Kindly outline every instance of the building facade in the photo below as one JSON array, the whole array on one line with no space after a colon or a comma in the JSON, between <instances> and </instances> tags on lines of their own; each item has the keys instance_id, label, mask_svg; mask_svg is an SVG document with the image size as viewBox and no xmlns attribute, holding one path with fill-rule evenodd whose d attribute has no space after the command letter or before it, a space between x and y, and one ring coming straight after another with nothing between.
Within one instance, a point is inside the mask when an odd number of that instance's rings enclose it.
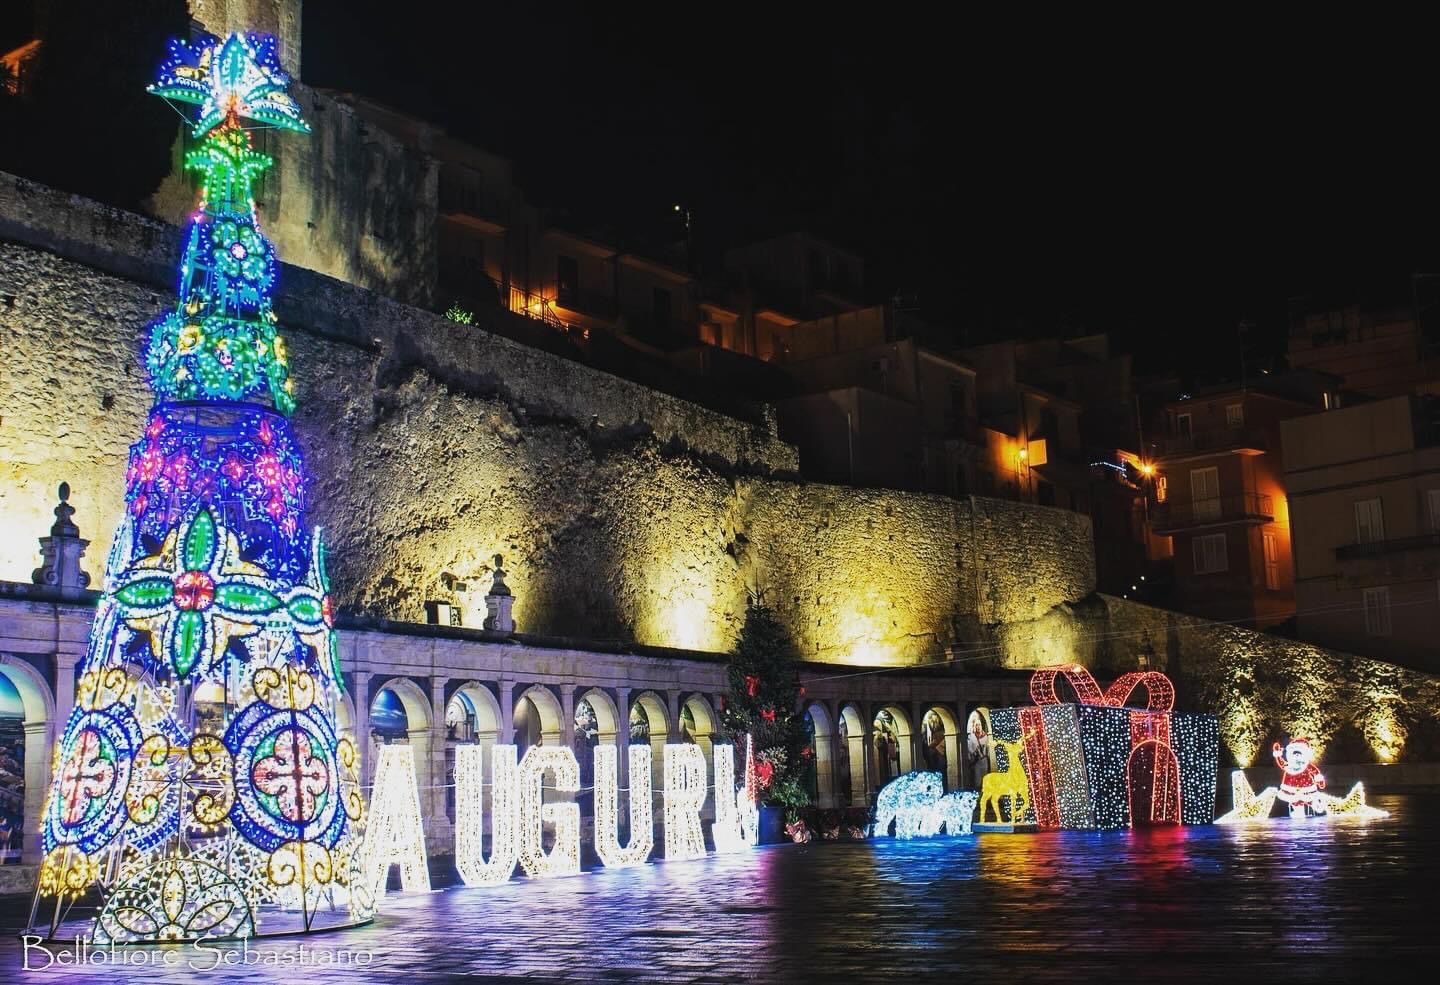
<instances>
[{"instance_id":1,"label":"building facade","mask_svg":"<svg viewBox=\"0 0 1440 985\"><path fill-rule=\"evenodd\" d=\"M1432 670L1440 669L1440 641L1435 634L1436 614L1440 609L1440 404L1435 397L1400 396L1352 405L1332 412L1289 419L1282 423L1286 478L1294 536L1295 578L1299 635L1305 640L1379 656Z\"/></svg>"},{"instance_id":2,"label":"building facade","mask_svg":"<svg viewBox=\"0 0 1440 985\"><path fill-rule=\"evenodd\" d=\"M1217 386L1167 403L1151 430L1150 462L1154 470L1150 522L1153 533L1173 540L1175 607L1211 619L1263 629L1285 621L1295 613L1295 581L1291 545L1291 525L1280 434L1281 421L1323 409L1334 380L1302 374L1282 380L1265 377L1250 387Z\"/></svg>"}]
</instances>

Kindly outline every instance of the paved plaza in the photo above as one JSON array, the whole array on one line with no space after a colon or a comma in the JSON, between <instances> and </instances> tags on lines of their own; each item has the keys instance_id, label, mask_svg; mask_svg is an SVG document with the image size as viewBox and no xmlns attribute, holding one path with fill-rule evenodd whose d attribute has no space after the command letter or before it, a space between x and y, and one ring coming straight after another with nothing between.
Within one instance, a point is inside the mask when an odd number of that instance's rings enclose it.
<instances>
[{"instance_id":1,"label":"paved plaza","mask_svg":"<svg viewBox=\"0 0 1440 985\"><path fill-rule=\"evenodd\" d=\"M497 888L440 890L422 897L389 897L375 926L321 938L268 940L252 948L252 961L285 955L314 962L349 961L345 968L222 965L212 971L185 968L215 964L218 952L180 948L179 967L24 971L12 907L0 951L0 977L7 981L72 981L105 977L144 982L353 980L394 983L480 978L602 982L875 981L1045 981L1192 980L1345 982L1418 980L1437 953L1433 889L1440 874L1440 796L1374 796L1373 803L1395 813L1390 821L1100 833L1062 833L764 848L749 854L588 874L555 881L516 880ZM229 960L243 960L243 951L228 947Z\"/></svg>"}]
</instances>

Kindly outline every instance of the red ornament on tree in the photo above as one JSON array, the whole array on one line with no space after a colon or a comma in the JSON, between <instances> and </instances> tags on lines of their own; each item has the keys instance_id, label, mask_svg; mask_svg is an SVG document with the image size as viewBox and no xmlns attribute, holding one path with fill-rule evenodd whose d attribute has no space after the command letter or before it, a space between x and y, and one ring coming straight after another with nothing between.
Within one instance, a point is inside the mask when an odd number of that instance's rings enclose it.
<instances>
[{"instance_id":1,"label":"red ornament on tree","mask_svg":"<svg viewBox=\"0 0 1440 985\"><path fill-rule=\"evenodd\" d=\"M745 680L746 688L748 696L753 697L757 695L759 687L759 678L755 675L746 675Z\"/></svg>"},{"instance_id":2,"label":"red ornament on tree","mask_svg":"<svg viewBox=\"0 0 1440 985\"><path fill-rule=\"evenodd\" d=\"M762 710L761 717L768 722L774 722L776 715L774 709L768 708Z\"/></svg>"}]
</instances>

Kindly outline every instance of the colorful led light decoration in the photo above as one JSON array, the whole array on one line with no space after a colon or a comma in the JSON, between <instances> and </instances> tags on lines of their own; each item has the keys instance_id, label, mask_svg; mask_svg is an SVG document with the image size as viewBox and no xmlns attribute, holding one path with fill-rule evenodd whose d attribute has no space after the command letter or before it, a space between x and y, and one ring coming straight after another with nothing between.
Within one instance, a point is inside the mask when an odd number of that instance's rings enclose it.
<instances>
[{"instance_id":1,"label":"colorful led light decoration","mask_svg":"<svg viewBox=\"0 0 1440 985\"><path fill-rule=\"evenodd\" d=\"M1242 770L1232 771L1232 810L1216 819L1217 824L1269 821L1277 799L1286 804L1288 817L1293 820L1356 819L1372 819L1388 817L1388 812L1367 805L1363 783L1357 782L1343 799L1324 792L1325 780L1318 767L1308 739L1294 736L1283 746L1277 742L1272 748L1272 754L1282 771L1280 786L1267 786L1257 796Z\"/></svg>"},{"instance_id":2,"label":"colorful led light decoration","mask_svg":"<svg viewBox=\"0 0 1440 985\"><path fill-rule=\"evenodd\" d=\"M252 187L272 160L252 147L253 125L307 131L271 38L235 34L224 40L206 35L192 44L176 42L151 92L200 107L186 166L202 175L203 192L183 238L175 307L147 328L143 359L155 400L141 438L131 449L125 478L127 506L108 556L101 595L77 685L77 705L61 736L42 828L45 853L37 889L35 930L54 937L67 919L66 902L97 886L100 903L91 939L119 943L208 936L249 937L273 919L282 933L351 924L373 916L373 881L363 876L361 843L365 814L354 745L338 737L335 714L342 686L323 544L304 522L308 477L287 417L295 408L286 350L271 303L278 267L274 250L257 226ZM411 797L401 812L382 815L386 843L409 844ZM398 769L392 753L382 771L386 796Z\"/></svg>"},{"instance_id":3,"label":"colorful led light decoration","mask_svg":"<svg viewBox=\"0 0 1440 985\"><path fill-rule=\"evenodd\" d=\"M1048 828L1116 828L1138 823L1204 824L1213 820L1219 730L1215 716L1173 712L1174 687L1165 675L1152 671L1125 673L1103 691L1084 667L1069 665L1036 670L1030 688L1036 707L996 710L991 719L996 742L1020 741L1023 726L1027 789L1038 825ZM1061 679L1069 683L1079 701L1064 704L1056 689ZM1148 697L1144 709L1126 706L1142 684Z\"/></svg>"}]
</instances>

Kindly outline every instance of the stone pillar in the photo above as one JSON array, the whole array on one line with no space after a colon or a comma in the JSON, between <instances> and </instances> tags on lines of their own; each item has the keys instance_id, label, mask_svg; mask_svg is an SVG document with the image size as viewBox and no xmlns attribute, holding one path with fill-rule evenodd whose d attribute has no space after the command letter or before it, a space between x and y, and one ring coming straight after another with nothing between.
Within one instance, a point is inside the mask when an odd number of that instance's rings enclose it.
<instances>
[{"instance_id":1,"label":"stone pillar","mask_svg":"<svg viewBox=\"0 0 1440 985\"><path fill-rule=\"evenodd\" d=\"M52 760L51 749L54 738L50 722L27 722L23 726L25 745L23 771L26 781L23 809L24 829L21 856L21 864L39 864L44 858L41 830L42 815L45 798L49 788L49 768ZM57 728L64 722L62 717L55 722Z\"/></svg>"},{"instance_id":2,"label":"stone pillar","mask_svg":"<svg viewBox=\"0 0 1440 985\"><path fill-rule=\"evenodd\" d=\"M374 767L371 754L369 718L370 705L369 690L371 674L365 671L357 671L351 674L350 695L354 709L353 736L360 759L359 772L362 787L368 787L372 779Z\"/></svg>"},{"instance_id":3,"label":"stone pillar","mask_svg":"<svg viewBox=\"0 0 1440 985\"><path fill-rule=\"evenodd\" d=\"M445 721L445 688L449 678L437 676L431 679L430 699L431 713L430 762L431 787L429 797L422 797L422 806L427 812L426 824L427 840L433 840L437 845L447 845L452 842L447 804L451 779L448 774L447 765L448 742Z\"/></svg>"},{"instance_id":4,"label":"stone pillar","mask_svg":"<svg viewBox=\"0 0 1440 985\"><path fill-rule=\"evenodd\" d=\"M55 694L56 716L57 723L65 723L74 707L75 697L76 667L83 658L83 651L74 653L61 651L55 654L56 665Z\"/></svg>"},{"instance_id":5,"label":"stone pillar","mask_svg":"<svg viewBox=\"0 0 1440 985\"><path fill-rule=\"evenodd\" d=\"M622 787L628 787L629 779L628 769L629 763L630 725L630 689L626 687L616 687L615 692L618 718L615 739L618 760L617 767L618 784ZM628 803L628 797L623 797L620 804Z\"/></svg>"},{"instance_id":6,"label":"stone pillar","mask_svg":"<svg viewBox=\"0 0 1440 985\"><path fill-rule=\"evenodd\" d=\"M515 733L513 715L514 693L516 683L515 679L501 679L498 683L498 694L501 722L500 720L499 740L500 744L513 744L515 740Z\"/></svg>"},{"instance_id":7,"label":"stone pillar","mask_svg":"<svg viewBox=\"0 0 1440 985\"><path fill-rule=\"evenodd\" d=\"M58 489L59 504L54 508L55 521L48 536L39 539L42 558L41 566L32 572L32 583L57 588L64 597L79 597L90 584L90 576L81 569L81 559L89 542L80 538L78 528L72 520L75 509L68 504L70 489L68 483L61 483Z\"/></svg>"},{"instance_id":8,"label":"stone pillar","mask_svg":"<svg viewBox=\"0 0 1440 985\"><path fill-rule=\"evenodd\" d=\"M668 728L667 742L676 743L681 742L681 730L680 713L681 709L680 698L681 691L676 690L668 690L666 693Z\"/></svg>"},{"instance_id":9,"label":"stone pillar","mask_svg":"<svg viewBox=\"0 0 1440 985\"><path fill-rule=\"evenodd\" d=\"M910 704L910 715L912 723L911 748L911 770L922 770L926 768L926 750L924 738L923 721L926 707L919 702L913 700Z\"/></svg>"},{"instance_id":10,"label":"stone pillar","mask_svg":"<svg viewBox=\"0 0 1440 985\"><path fill-rule=\"evenodd\" d=\"M567 748L574 748L575 703L574 699L576 684L562 684L560 688L562 713L561 730L561 742Z\"/></svg>"},{"instance_id":11,"label":"stone pillar","mask_svg":"<svg viewBox=\"0 0 1440 985\"><path fill-rule=\"evenodd\" d=\"M862 722L863 729L864 767L864 789L863 793L865 805L871 804L878 764L875 761L876 753L874 742L873 716L865 715Z\"/></svg>"}]
</instances>

